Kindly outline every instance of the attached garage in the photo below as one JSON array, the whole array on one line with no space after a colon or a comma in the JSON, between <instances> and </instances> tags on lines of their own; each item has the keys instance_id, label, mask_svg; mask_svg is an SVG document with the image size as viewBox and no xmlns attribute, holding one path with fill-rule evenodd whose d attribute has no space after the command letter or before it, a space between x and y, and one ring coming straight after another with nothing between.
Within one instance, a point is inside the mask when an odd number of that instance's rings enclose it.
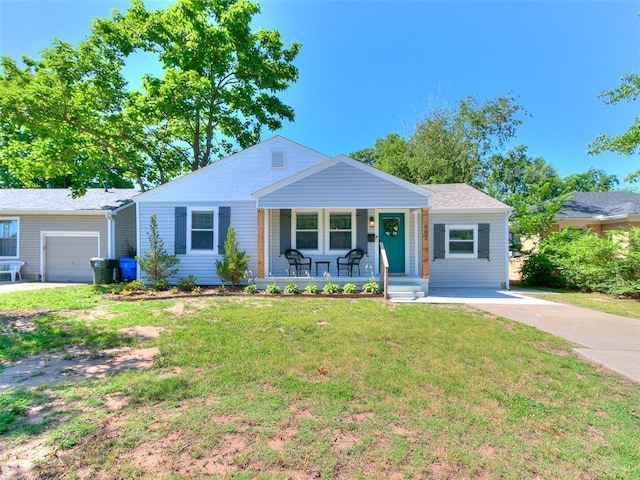
<instances>
[{"instance_id":1,"label":"attached garage","mask_svg":"<svg viewBox=\"0 0 640 480\"><path fill-rule=\"evenodd\" d=\"M137 244L136 231L136 207L132 199L138 192L133 189L88 189L84 196L74 198L69 189L0 189L0 220L13 227L14 244L18 244L10 251L0 251L0 260L19 260L25 263L21 270L23 281L36 281L82 283L92 283L93 271L90 265L90 258L116 259L129 256Z\"/></svg>"},{"instance_id":2,"label":"attached garage","mask_svg":"<svg viewBox=\"0 0 640 480\"><path fill-rule=\"evenodd\" d=\"M44 275L44 281L55 282L92 282L92 270L90 266L90 259L100 254L100 237L99 232L42 232L42 240Z\"/></svg>"}]
</instances>

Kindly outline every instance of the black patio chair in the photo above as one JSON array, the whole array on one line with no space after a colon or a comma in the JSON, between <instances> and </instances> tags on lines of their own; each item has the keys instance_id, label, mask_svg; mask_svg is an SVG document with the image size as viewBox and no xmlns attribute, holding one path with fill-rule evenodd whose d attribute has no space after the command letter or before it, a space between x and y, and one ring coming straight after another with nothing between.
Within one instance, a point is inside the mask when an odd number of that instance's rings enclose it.
<instances>
[{"instance_id":1,"label":"black patio chair","mask_svg":"<svg viewBox=\"0 0 640 480\"><path fill-rule=\"evenodd\" d=\"M295 249L285 249L284 255L287 259L289 263L288 272L290 276L292 267L294 268L297 276L301 276L301 272L303 268L307 268L310 273L311 269L312 259L309 257L305 257L302 253Z\"/></svg>"},{"instance_id":2,"label":"black patio chair","mask_svg":"<svg viewBox=\"0 0 640 480\"><path fill-rule=\"evenodd\" d=\"M361 259L365 256L365 251L360 248L356 248L349 251L345 256L337 258L337 266L338 276L340 276L340 270L345 269L349 271L349 276L353 276L353 270L356 266L358 270L358 275L361 275L359 265Z\"/></svg>"}]
</instances>

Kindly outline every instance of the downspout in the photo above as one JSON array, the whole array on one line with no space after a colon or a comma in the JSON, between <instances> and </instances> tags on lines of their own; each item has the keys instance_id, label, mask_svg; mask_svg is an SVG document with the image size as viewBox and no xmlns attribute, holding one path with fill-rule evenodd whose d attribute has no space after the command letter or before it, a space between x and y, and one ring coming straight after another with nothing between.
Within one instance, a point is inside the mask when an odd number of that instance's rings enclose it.
<instances>
[{"instance_id":1,"label":"downspout","mask_svg":"<svg viewBox=\"0 0 640 480\"><path fill-rule=\"evenodd\" d=\"M111 211L105 212L105 217L107 220L107 258L111 259L115 259L115 249L113 244L115 236L115 222L113 214Z\"/></svg>"},{"instance_id":2,"label":"downspout","mask_svg":"<svg viewBox=\"0 0 640 480\"><path fill-rule=\"evenodd\" d=\"M506 254L505 259L505 286L507 290L510 290L509 267L509 239L510 235L509 228L509 222L510 210L505 213L505 250Z\"/></svg>"}]
</instances>

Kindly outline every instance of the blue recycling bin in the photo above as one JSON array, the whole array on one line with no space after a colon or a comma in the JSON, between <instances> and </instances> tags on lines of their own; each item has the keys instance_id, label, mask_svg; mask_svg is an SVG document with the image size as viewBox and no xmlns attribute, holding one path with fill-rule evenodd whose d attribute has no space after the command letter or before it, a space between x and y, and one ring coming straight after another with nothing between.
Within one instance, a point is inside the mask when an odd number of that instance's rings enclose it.
<instances>
[{"instance_id":1,"label":"blue recycling bin","mask_svg":"<svg viewBox=\"0 0 640 480\"><path fill-rule=\"evenodd\" d=\"M121 273L121 281L128 281L135 280L137 275L137 264L135 258L125 258L119 258L119 266Z\"/></svg>"}]
</instances>

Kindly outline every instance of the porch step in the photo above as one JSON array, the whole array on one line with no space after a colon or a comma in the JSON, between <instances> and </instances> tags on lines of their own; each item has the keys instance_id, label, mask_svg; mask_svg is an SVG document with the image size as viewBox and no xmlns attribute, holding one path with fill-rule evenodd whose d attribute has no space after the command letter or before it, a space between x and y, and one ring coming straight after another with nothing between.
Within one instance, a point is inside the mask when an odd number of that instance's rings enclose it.
<instances>
[{"instance_id":1,"label":"porch step","mask_svg":"<svg viewBox=\"0 0 640 480\"><path fill-rule=\"evenodd\" d=\"M398 283L394 282L394 284L388 285L388 296L391 301L410 301L425 297L425 293L422 286L414 283L404 283L406 282Z\"/></svg>"}]
</instances>

